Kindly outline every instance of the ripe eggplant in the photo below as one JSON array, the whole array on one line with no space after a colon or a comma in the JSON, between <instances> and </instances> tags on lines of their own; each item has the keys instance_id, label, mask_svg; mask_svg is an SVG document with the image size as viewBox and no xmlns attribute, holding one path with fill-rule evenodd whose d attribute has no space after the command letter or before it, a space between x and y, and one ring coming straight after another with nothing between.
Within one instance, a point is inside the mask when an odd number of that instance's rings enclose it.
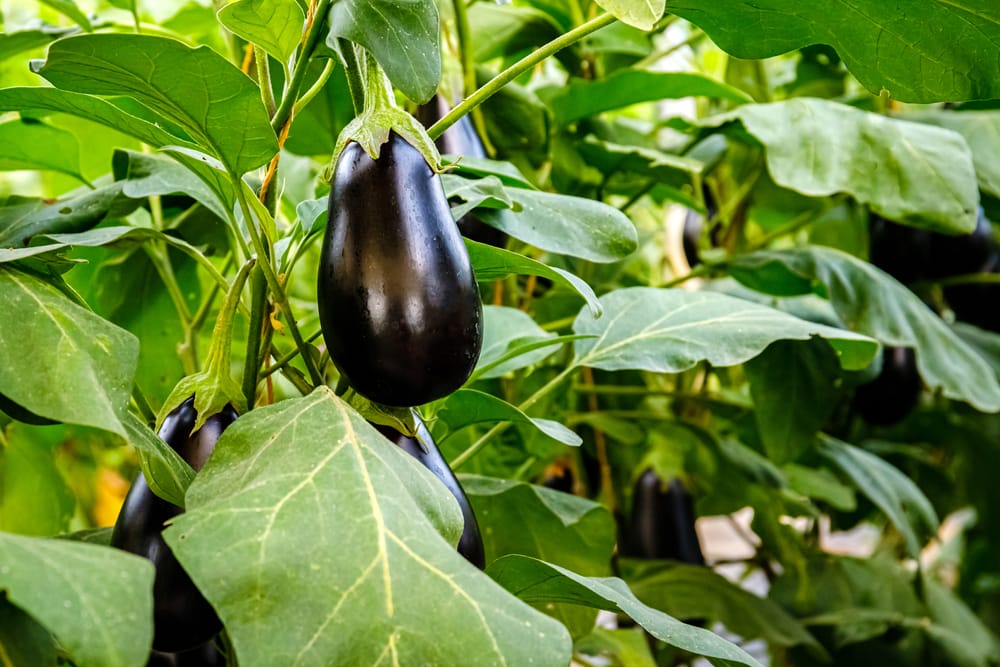
<instances>
[{"instance_id":1,"label":"ripe eggplant","mask_svg":"<svg viewBox=\"0 0 1000 667\"><path fill-rule=\"evenodd\" d=\"M928 271L928 278L937 279L980 271L982 267L988 263L995 249L993 241L991 225L985 216L984 211L980 208L978 214L976 227L972 233L957 236L934 233L931 234L931 259Z\"/></svg>"},{"instance_id":2,"label":"ripe eggplant","mask_svg":"<svg viewBox=\"0 0 1000 667\"><path fill-rule=\"evenodd\" d=\"M467 380L477 363L482 343L482 304L466 248L452 216L440 180L417 150L393 131L375 161L355 142L349 143L338 160L330 194L329 217L321 256L318 283L318 308L323 336L333 362L358 393L377 403L393 406L414 406L438 399L456 390Z\"/></svg>"},{"instance_id":3,"label":"ripe eggplant","mask_svg":"<svg viewBox=\"0 0 1000 667\"><path fill-rule=\"evenodd\" d=\"M868 423L877 426L888 426L899 422L911 412L917 404L922 388L922 383L917 369L914 351L910 348L900 347L885 347L882 354L882 368L879 376L869 383L858 386L853 397L852 405L856 412Z\"/></svg>"},{"instance_id":4,"label":"ripe eggplant","mask_svg":"<svg viewBox=\"0 0 1000 667\"><path fill-rule=\"evenodd\" d=\"M211 639L223 627L214 610L183 569L161 536L166 521L184 511L152 493L141 472L128 493L113 530L111 545L129 552L146 557L156 566L153 595L154 599L154 650L166 652L188 651ZM211 416L197 432L191 433L197 417L193 396L168 415L158 434L196 471L201 469L222 433L239 416L229 405L219 414Z\"/></svg>"},{"instance_id":5,"label":"ripe eggplant","mask_svg":"<svg viewBox=\"0 0 1000 667\"><path fill-rule=\"evenodd\" d=\"M956 319L995 333L1000 333L1000 283L968 283L948 286L943 291L944 296ZM978 270L978 272L1000 274L1000 254L993 253Z\"/></svg>"},{"instance_id":6,"label":"ripe eggplant","mask_svg":"<svg viewBox=\"0 0 1000 667\"><path fill-rule=\"evenodd\" d=\"M485 569L485 556L483 542L475 515L461 485L434 442L428 429L420 419L417 425L418 431L416 438L407 436L388 426L376 425L377 429L387 438L415 458L438 478L447 488L457 500L462 512L464 521L463 531L457 547L458 553L479 569Z\"/></svg>"},{"instance_id":7,"label":"ripe eggplant","mask_svg":"<svg viewBox=\"0 0 1000 667\"><path fill-rule=\"evenodd\" d=\"M695 516L692 498L678 479L673 479L666 485L651 467L644 471L635 483L630 519L619 550L624 556L646 559L669 559L690 564L704 565L705 561L695 528Z\"/></svg>"}]
</instances>

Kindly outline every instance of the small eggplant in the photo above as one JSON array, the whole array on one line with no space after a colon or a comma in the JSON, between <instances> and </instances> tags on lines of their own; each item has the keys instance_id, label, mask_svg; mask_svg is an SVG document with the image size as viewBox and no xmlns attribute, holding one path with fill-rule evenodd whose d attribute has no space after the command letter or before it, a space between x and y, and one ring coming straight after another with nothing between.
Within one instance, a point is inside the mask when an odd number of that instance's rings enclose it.
<instances>
[{"instance_id":1,"label":"small eggplant","mask_svg":"<svg viewBox=\"0 0 1000 667\"><path fill-rule=\"evenodd\" d=\"M625 556L644 559L669 559L689 564L705 565L705 561L695 528L695 517L692 498L678 479L673 479L667 484L651 469L646 469L638 479L634 487L631 516L620 547L620 553Z\"/></svg>"},{"instance_id":2,"label":"small eggplant","mask_svg":"<svg viewBox=\"0 0 1000 667\"><path fill-rule=\"evenodd\" d=\"M479 569L485 569L485 555L483 543L478 524L472 507L467 498L461 485L434 442L429 431L424 423L418 419L417 428L417 438L407 436L388 426L376 425L377 429L387 438L415 458L441 481L457 500L463 515L464 523L463 531L457 547L458 553Z\"/></svg>"},{"instance_id":3,"label":"small eggplant","mask_svg":"<svg viewBox=\"0 0 1000 667\"><path fill-rule=\"evenodd\" d=\"M907 416L917 404L922 388L922 382L916 366L916 358L913 349L902 347L885 347L882 354L882 368L880 374L872 381L856 388L851 407L868 423L877 426L887 426L897 423Z\"/></svg>"},{"instance_id":4,"label":"small eggplant","mask_svg":"<svg viewBox=\"0 0 1000 667\"><path fill-rule=\"evenodd\" d=\"M166 652L178 652L190 650L211 639L223 627L214 610L194 584L163 539L161 533L166 521L182 513L181 509L152 493L141 472L129 491L112 532L111 545L149 559L156 567L153 595L154 601L154 650ZM196 471L201 469L222 433L239 416L231 406L210 417L197 432L191 433L197 417L193 397L188 399L166 417L158 435L173 448Z\"/></svg>"},{"instance_id":5,"label":"small eggplant","mask_svg":"<svg viewBox=\"0 0 1000 667\"><path fill-rule=\"evenodd\" d=\"M173 653L166 653L153 650L146 667L226 667L227 662L225 657L213 641L208 641L201 645L183 652Z\"/></svg>"},{"instance_id":6,"label":"small eggplant","mask_svg":"<svg viewBox=\"0 0 1000 667\"><path fill-rule=\"evenodd\" d=\"M467 250L450 211L439 176L434 173L419 151L393 131L375 161L355 141L348 144L337 162L330 195L329 218L321 254L318 281L318 308L324 339L333 362L357 392L372 401L391 406L415 406L446 396L460 387L473 372L482 344L482 304Z\"/></svg>"}]
</instances>

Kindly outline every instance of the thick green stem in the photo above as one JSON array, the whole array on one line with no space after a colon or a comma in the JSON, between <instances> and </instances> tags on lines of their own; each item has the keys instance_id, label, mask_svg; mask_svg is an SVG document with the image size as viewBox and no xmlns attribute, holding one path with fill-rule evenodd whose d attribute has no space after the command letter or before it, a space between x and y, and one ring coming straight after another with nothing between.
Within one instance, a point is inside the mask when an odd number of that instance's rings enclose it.
<instances>
[{"instance_id":1,"label":"thick green stem","mask_svg":"<svg viewBox=\"0 0 1000 667\"><path fill-rule=\"evenodd\" d=\"M364 111L365 88L360 69L360 65L353 44L345 39L338 39L339 49L347 80L349 90L355 115L359 115Z\"/></svg>"},{"instance_id":2,"label":"thick green stem","mask_svg":"<svg viewBox=\"0 0 1000 667\"><path fill-rule=\"evenodd\" d=\"M326 16L334 0L319 0L310 25L297 56L294 68L280 105L272 118L271 125L275 132L280 132L291 117L297 97L305 78L310 58L317 44L325 33Z\"/></svg>"},{"instance_id":3,"label":"thick green stem","mask_svg":"<svg viewBox=\"0 0 1000 667\"><path fill-rule=\"evenodd\" d=\"M213 329L211 343L207 356L206 372L211 375L228 378L230 373L231 352L233 332L233 321L240 302L242 290L255 262L249 261L241 267L226 295L226 299L220 311Z\"/></svg>"},{"instance_id":4,"label":"thick green stem","mask_svg":"<svg viewBox=\"0 0 1000 667\"><path fill-rule=\"evenodd\" d=\"M429 129L428 134L434 140L464 115L479 105L509 83L525 72L555 53L569 46L590 34L612 23L616 20L612 14L601 14L546 44L503 71L469 96Z\"/></svg>"},{"instance_id":5,"label":"thick green stem","mask_svg":"<svg viewBox=\"0 0 1000 667\"><path fill-rule=\"evenodd\" d=\"M471 445L451 462L452 469L456 470L466 463L482 449L489 441L503 433L511 426L513 422L502 422L493 427ZM529 409L561 384L577 370L577 366L571 364L564 369L517 407L523 412Z\"/></svg>"},{"instance_id":6,"label":"thick green stem","mask_svg":"<svg viewBox=\"0 0 1000 667\"><path fill-rule=\"evenodd\" d=\"M293 117L301 111L324 87L331 76L335 63L333 59L328 59L323 71L313 84L306 92L301 95L294 105L293 112Z\"/></svg>"},{"instance_id":7,"label":"thick green stem","mask_svg":"<svg viewBox=\"0 0 1000 667\"><path fill-rule=\"evenodd\" d=\"M269 114L274 114L276 110L276 103L273 92L268 57L266 52L260 46L254 45L254 55L257 69L258 81L261 92L261 98Z\"/></svg>"},{"instance_id":8,"label":"thick green stem","mask_svg":"<svg viewBox=\"0 0 1000 667\"><path fill-rule=\"evenodd\" d=\"M247 410L253 409L255 402L259 368L259 354L264 322L264 318L268 316L265 311L267 306L267 282L261 269L257 267L253 272L251 278L251 310L245 358L242 389L247 402Z\"/></svg>"}]
</instances>

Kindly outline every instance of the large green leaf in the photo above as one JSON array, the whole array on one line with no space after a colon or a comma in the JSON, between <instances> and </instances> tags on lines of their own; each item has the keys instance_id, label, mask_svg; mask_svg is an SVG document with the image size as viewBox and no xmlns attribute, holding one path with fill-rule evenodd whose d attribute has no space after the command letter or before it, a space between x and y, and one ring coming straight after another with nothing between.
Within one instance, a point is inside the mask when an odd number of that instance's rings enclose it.
<instances>
[{"instance_id":1,"label":"large green leaf","mask_svg":"<svg viewBox=\"0 0 1000 667\"><path fill-rule=\"evenodd\" d=\"M815 638L793 617L780 606L767 598L761 598L731 582L707 567L672 563L625 560L621 564L625 579L636 596L646 604L678 618L699 619L722 623L726 628L744 639L762 638L771 645L782 646L804 645L822 657L825 652Z\"/></svg>"},{"instance_id":2,"label":"large green leaf","mask_svg":"<svg viewBox=\"0 0 1000 667\"><path fill-rule=\"evenodd\" d=\"M81 172L79 142L74 134L65 130L35 121L13 120L0 124L0 171L21 170L51 170L67 174L82 181L86 181Z\"/></svg>"},{"instance_id":3,"label":"large green leaf","mask_svg":"<svg viewBox=\"0 0 1000 667\"><path fill-rule=\"evenodd\" d=\"M753 102L751 98L744 92L701 74L682 72L657 72L633 69L622 69L601 80L573 80L567 86L561 87L547 100L558 124L566 124L607 111L645 102L700 96L724 99L738 103Z\"/></svg>"},{"instance_id":4,"label":"large green leaf","mask_svg":"<svg viewBox=\"0 0 1000 667\"><path fill-rule=\"evenodd\" d=\"M72 37L56 42L50 47L47 60L38 72L59 88L89 94L132 97L180 126L191 135L202 148L220 159L230 171L241 174L263 164L272 158L279 148L256 84L226 60L206 46L192 48L176 40L148 35L95 34Z\"/></svg>"},{"instance_id":5,"label":"large green leaf","mask_svg":"<svg viewBox=\"0 0 1000 667\"><path fill-rule=\"evenodd\" d=\"M233 33L260 47L288 69L291 57L295 52L302 34L305 16L301 7L295 0L238 0L223 7L218 13L218 20Z\"/></svg>"},{"instance_id":6,"label":"large green leaf","mask_svg":"<svg viewBox=\"0 0 1000 667\"><path fill-rule=\"evenodd\" d=\"M0 62L20 53L43 46L56 39L79 32L79 28L75 27L69 28L44 24L40 26L22 30L16 30L0 33Z\"/></svg>"},{"instance_id":7,"label":"large green leaf","mask_svg":"<svg viewBox=\"0 0 1000 667\"><path fill-rule=\"evenodd\" d=\"M508 554L520 554L548 561L582 574L599 576L610 574L610 562L615 543L615 525L610 513L604 506L592 501L542 487L505 479L462 475L463 486L474 507L483 536L487 563ZM583 635L594 626L596 611L568 605L558 605L555 609L546 611L562 621L575 636Z\"/></svg>"},{"instance_id":8,"label":"large green leaf","mask_svg":"<svg viewBox=\"0 0 1000 667\"><path fill-rule=\"evenodd\" d=\"M927 537L934 534L938 527L938 520L933 506L916 484L899 470L881 458L862 449L827 436L821 439L819 451L832 462L854 483L858 490L883 511L895 527L905 538L907 550L912 557L918 558Z\"/></svg>"},{"instance_id":9,"label":"large green leaf","mask_svg":"<svg viewBox=\"0 0 1000 667\"><path fill-rule=\"evenodd\" d=\"M939 126L952 130L963 136L971 149L979 186L984 191L1000 199L1000 111L964 112L942 111L921 112L913 114L907 114L906 118Z\"/></svg>"},{"instance_id":10,"label":"large green leaf","mask_svg":"<svg viewBox=\"0 0 1000 667\"><path fill-rule=\"evenodd\" d=\"M127 408L138 356L138 342L133 335L71 301L48 283L16 269L0 266L0 310L5 314L0 320L0 349L17 352L7 355L0 369L0 393L34 413L54 420L96 427L126 436L121 420Z\"/></svg>"},{"instance_id":11,"label":"large green leaf","mask_svg":"<svg viewBox=\"0 0 1000 667\"><path fill-rule=\"evenodd\" d=\"M846 369L861 369L869 363L878 349L878 342L851 332L808 322L768 307L716 293L642 287L618 289L601 297L604 315L597 320L588 312L581 312L572 327L577 334L597 334L596 338L575 342L576 364L607 370L639 369L656 372L677 373L688 369L703 361L719 366L733 366L754 358L772 343L779 340L804 340L816 336L826 339L839 356L840 364Z\"/></svg>"},{"instance_id":12,"label":"large green leaf","mask_svg":"<svg viewBox=\"0 0 1000 667\"><path fill-rule=\"evenodd\" d=\"M125 195L132 198L144 198L149 196L182 193L195 199L222 219L229 217L228 202L219 199L219 195L192 171L173 160L158 156L124 150L117 150L114 156L114 165L116 174L122 181L122 190Z\"/></svg>"},{"instance_id":13,"label":"large green leaf","mask_svg":"<svg viewBox=\"0 0 1000 667\"><path fill-rule=\"evenodd\" d=\"M3 434L7 440L0 448L0 530L25 535L51 536L64 532L68 527L76 506L76 501L72 491L56 465L56 449L63 441L64 432L61 428L31 426L24 424L11 424Z\"/></svg>"},{"instance_id":14,"label":"large green leaf","mask_svg":"<svg viewBox=\"0 0 1000 667\"><path fill-rule=\"evenodd\" d=\"M769 458L778 465L794 459L813 446L816 432L823 426L833 409L837 395L838 361L829 346L816 340L806 342L778 341L771 345L760 355L746 364L745 369L755 407L755 417L762 442Z\"/></svg>"},{"instance_id":15,"label":"large green leaf","mask_svg":"<svg viewBox=\"0 0 1000 667\"><path fill-rule=\"evenodd\" d=\"M469 45L474 49L474 62L484 62L498 57L509 56L544 44L559 36L561 32L558 24L547 14L532 7L512 5L499 6L493 3L472 3L467 10L471 33Z\"/></svg>"},{"instance_id":16,"label":"large green leaf","mask_svg":"<svg viewBox=\"0 0 1000 667\"><path fill-rule=\"evenodd\" d=\"M91 31L93 27L88 17L77 5L73 0L39 0L44 4L49 6L68 17L74 21L87 31Z\"/></svg>"},{"instance_id":17,"label":"large green leaf","mask_svg":"<svg viewBox=\"0 0 1000 667\"><path fill-rule=\"evenodd\" d=\"M664 613L641 603L622 579L606 577L587 577L550 563L520 555L510 555L492 562L486 571L502 586L524 600L538 603L547 602L564 602L622 613L630 617L654 637L670 645L707 658L715 665L722 667L734 667L738 665L761 667L760 663L740 648L707 630L686 624Z\"/></svg>"},{"instance_id":18,"label":"large green leaf","mask_svg":"<svg viewBox=\"0 0 1000 667\"><path fill-rule=\"evenodd\" d=\"M651 30L663 14L666 4L665 0L596 0L597 4L626 24L642 30Z\"/></svg>"},{"instance_id":19,"label":"large green leaf","mask_svg":"<svg viewBox=\"0 0 1000 667\"><path fill-rule=\"evenodd\" d=\"M1000 64L994 56L1000 46L1000 7L992 0L967 0L962 3L925 0L902 0L892 3L861 3L850 0L816 3L793 0L720 0L708 3L698 0L670 0L670 11L702 28L723 49L739 58L754 59L771 57L809 45L824 44L834 47L853 75L874 94L884 89L893 97L906 102L932 102L1000 98Z\"/></svg>"},{"instance_id":20,"label":"large green leaf","mask_svg":"<svg viewBox=\"0 0 1000 667\"><path fill-rule=\"evenodd\" d=\"M518 211L481 209L479 215L483 221L505 232L511 236L543 250L598 262L614 262L626 257L637 249L637 233L630 219L616 208L593 200L544 192L520 189L511 189L507 192L518 207Z\"/></svg>"},{"instance_id":21,"label":"large green leaf","mask_svg":"<svg viewBox=\"0 0 1000 667\"><path fill-rule=\"evenodd\" d=\"M156 434L147 424L131 413L127 413L123 421L127 434L127 441L137 449L143 474L149 487L156 495L181 508L185 506L185 492L195 475L190 465L169 445Z\"/></svg>"},{"instance_id":22,"label":"large green leaf","mask_svg":"<svg viewBox=\"0 0 1000 667\"><path fill-rule=\"evenodd\" d=\"M483 307L484 323L483 344L477 364L477 369L500 361L507 353L520 344L546 341L555 338L555 334L545 331L528 315L519 309L500 306L487 305ZM556 347L546 346L496 365L484 373L477 374L482 378L498 377L541 361L554 352Z\"/></svg>"},{"instance_id":23,"label":"large green leaf","mask_svg":"<svg viewBox=\"0 0 1000 667\"><path fill-rule=\"evenodd\" d=\"M330 12L331 33L326 43L336 48L336 37L346 38L363 46L372 53L395 86L415 103L427 102L435 93L441 74L441 58L439 14L434 0L341 0L333 5Z\"/></svg>"},{"instance_id":24,"label":"large green leaf","mask_svg":"<svg viewBox=\"0 0 1000 667\"><path fill-rule=\"evenodd\" d=\"M888 219L945 232L971 232L975 226L978 198L972 152L958 133L924 124L886 117L827 100L799 98L769 104L745 105L731 112L706 119L700 124L717 128L737 121L764 147L769 174L777 184L809 196L826 196L838 193L847 193Z\"/></svg>"},{"instance_id":25,"label":"large green leaf","mask_svg":"<svg viewBox=\"0 0 1000 667\"><path fill-rule=\"evenodd\" d=\"M28 245L35 236L42 235L81 232L92 228L109 216L116 217L128 214L138 206L138 202L129 200L123 196L121 184L113 183L95 189L83 188L69 193L62 198L50 202L28 199L7 207L0 207L0 256L6 256L15 251L14 258L39 254L36 250L20 254L16 250Z\"/></svg>"},{"instance_id":26,"label":"large green leaf","mask_svg":"<svg viewBox=\"0 0 1000 667\"><path fill-rule=\"evenodd\" d=\"M4 664L13 666L24 665L57 665L55 642L50 633L30 616L6 600L5 596L0 595L0 656L6 660Z\"/></svg>"},{"instance_id":27,"label":"large green leaf","mask_svg":"<svg viewBox=\"0 0 1000 667\"><path fill-rule=\"evenodd\" d=\"M67 540L25 537L0 532L0 591L6 590L8 599L54 634L78 667L140 667L146 664L152 640L152 590L154 567L148 560L119 550Z\"/></svg>"},{"instance_id":28,"label":"large green leaf","mask_svg":"<svg viewBox=\"0 0 1000 667\"><path fill-rule=\"evenodd\" d=\"M454 551L462 528L460 509L447 489L414 459L390 443L329 390L322 387L308 396L253 410L225 431L211 458L187 491L187 511L164 532L165 539L224 620L240 662L257 666L414 664L465 665L501 664L564 667L570 659L570 642L565 628L508 595Z\"/></svg>"},{"instance_id":29,"label":"large green leaf","mask_svg":"<svg viewBox=\"0 0 1000 667\"><path fill-rule=\"evenodd\" d=\"M567 427L553 420L530 417L518 408L500 398L477 390L461 389L452 393L445 399L438 413L439 418L448 424L449 431L453 432L472 424L508 421L530 427L539 431L542 436L560 444L575 446L582 444L581 438Z\"/></svg>"},{"instance_id":30,"label":"large green leaf","mask_svg":"<svg viewBox=\"0 0 1000 667\"><path fill-rule=\"evenodd\" d=\"M700 161L687 157L675 155L658 150L639 146L618 144L601 140L591 135L574 146L580 155L587 163L609 176L618 172L631 173L646 177L661 187L665 186L674 191L674 198L690 206L700 206L696 199L689 194L697 189L705 165Z\"/></svg>"},{"instance_id":31,"label":"large green leaf","mask_svg":"<svg viewBox=\"0 0 1000 667\"><path fill-rule=\"evenodd\" d=\"M967 402L979 409L988 412L1000 411L1000 386L995 375L983 358L964 342L911 291L872 265L850 255L831 248L811 246L777 251L763 251L736 257L731 266L732 275L747 286L768 293L786 296L812 293L814 281L824 285L830 300L843 322L852 329L877 339L887 345L915 348L918 368L925 383L934 390L940 388L947 397Z\"/></svg>"},{"instance_id":32,"label":"large green leaf","mask_svg":"<svg viewBox=\"0 0 1000 667\"><path fill-rule=\"evenodd\" d=\"M157 147L172 144L182 145L188 143L152 123L135 116L105 100L86 94L46 87L13 87L0 90L0 111L16 111L22 113L37 113L59 112L75 116L99 123L138 139L152 146Z\"/></svg>"}]
</instances>

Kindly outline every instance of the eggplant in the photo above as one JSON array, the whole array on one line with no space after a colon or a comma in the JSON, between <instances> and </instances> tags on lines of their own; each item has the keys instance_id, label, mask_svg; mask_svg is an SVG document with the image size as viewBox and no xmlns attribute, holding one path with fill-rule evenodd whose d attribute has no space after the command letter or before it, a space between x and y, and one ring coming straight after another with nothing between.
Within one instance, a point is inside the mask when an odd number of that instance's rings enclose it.
<instances>
[{"instance_id":1,"label":"eggplant","mask_svg":"<svg viewBox=\"0 0 1000 667\"><path fill-rule=\"evenodd\" d=\"M960 236L931 233L931 258L927 274L932 280L981 271L990 260L995 248L993 241L991 225L980 206L975 231Z\"/></svg>"},{"instance_id":2,"label":"eggplant","mask_svg":"<svg viewBox=\"0 0 1000 667\"><path fill-rule=\"evenodd\" d=\"M618 551L624 556L643 559L669 559L689 564L704 565L705 561L695 528L695 516L692 497L677 478L667 483L651 468L645 470L636 481L633 492L632 511Z\"/></svg>"},{"instance_id":3,"label":"eggplant","mask_svg":"<svg viewBox=\"0 0 1000 667\"><path fill-rule=\"evenodd\" d=\"M112 532L111 546L145 557L154 563L156 569L153 592L154 604L154 650L165 652L180 652L192 649L208 641L222 628L222 624L212 607L199 591L163 539L161 533L166 521L182 513L183 509L155 496L141 472L129 491ZM239 416L231 406L210 417L197 432L192 433L197 415L192 396L166 416L158 435L166 442L196 471L201 469L222 433Z\"/></svg>"},{"instance_id":4,"label":"eggplant","mask_svg":"<svg viewBox=\"0 0 1000 667\"><path fill-rule=\"evenodd\" d=\"M985 330L1000 334L1000 283L967 283L944 287L943 294L945 299L957 320L972 324ZM978 272L995 274L1000 273L1000 254L993 253L985 263L979 267Z\"/></svg>"},{"instance_id":5,"label":"eggplant","mask_svg":"<svg viewBox=\"0 0 1000 667\"><path fill-rule=\"evenodd\" d=\"M907 416L916 407L922 388L922 382L916 366L915 352L911 348L899 347L885 347L882 353L882 369L878 376L872 381L857 387L852 402L852 407L869 424L880 426L887 426L897 423Z\"/></svg>"},{"instance_id":6,"label":"eggplant","mask_svg":"<svg viewBox=\"0 0 1000 667\"><path fill-rule=\"evenodd\" d=\"M58 422L39 415L27 409L3 394L0 394L0 411L12 419L21 422L32 425L41 426L45 426L57 424Z\"/></svg>"},{"instance_id":7,"label":"eggplant","mask_svg":"<svg viewBox=\"0 0 1000 667\"><path fill-rule=\"evenodd\" d=\"M541 484L542 486L568 494L573 494L574 490L574 478L572 469L567 465L561 462L550 464L546 469Z\"/></svg>"},{"instance_id":8,"label":"eggplant","mask_svg":"<svg viewBox=\"0 0 1000 667\"><path fill-rule=\"evenodd\" d=\"M460 483L437 447L426 425L418 417L417 426L417 437L411 437L403 434L388 426L382 425L374 425L388 439L415 458L441 481L458 501L464 520L463 531L457 546L458 553L471 563L481 570L485 568L485 553L479 526L472 507Z\"/></svg>"},{"instance_id":9,"label":"eggplant","mask_svg":"<svg viewBox=\"0 0 1000 667\"><path fill-rule=\"evenodd\" d=\"M156 651L152 652L146 667L226 667L227 662L225 657L212 640L187 651L173 653L168 653Z\"/></svg>"},{"instance_id":10,"label":"eggplant","mask_svg":"<svg viewBox=\"0 0 1000 667\"><path fill-rule=\"evenodd\" d=\"M439 178L416 149L393 131L375 161L355 141L348 144L336 164L330 196L328 224L321 253L318 281L318 308L322 332L332 361L354 389L368 399L388 406L415 406L446 396L460 387L473 372L482 346L482 304L467 250L453 218Z\"/></svg>"}]
</instances>

